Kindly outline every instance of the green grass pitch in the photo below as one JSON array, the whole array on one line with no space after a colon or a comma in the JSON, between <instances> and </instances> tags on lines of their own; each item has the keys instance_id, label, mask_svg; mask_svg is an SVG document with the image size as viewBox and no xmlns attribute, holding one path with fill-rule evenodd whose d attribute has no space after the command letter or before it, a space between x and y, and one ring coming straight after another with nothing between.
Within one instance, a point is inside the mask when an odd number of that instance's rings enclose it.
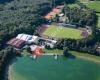
<instances>
[{"instance_id":1,"label":"green grass pitch","mask_svg":"<svg viewBox=\"0 0 100 80\"><path fill-rule=\"evenodd\" d=\"M52 25L51 27L50 25L46 31L44 31L43 35L55 38L65 38L78 39L82 39L83 37L81 35L82 31L77 29L69 28L58 26L56 26Z\"/></svg>"}]
</instances>

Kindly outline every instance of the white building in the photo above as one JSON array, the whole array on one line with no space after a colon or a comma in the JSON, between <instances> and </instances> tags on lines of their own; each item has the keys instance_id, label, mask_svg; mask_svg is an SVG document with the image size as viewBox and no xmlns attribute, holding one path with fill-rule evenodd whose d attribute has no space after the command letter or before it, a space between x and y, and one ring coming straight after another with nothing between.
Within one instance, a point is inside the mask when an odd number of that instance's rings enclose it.
<instances>
[{"instance_id":1,"label":"white building","mask_svg":"<svg viewBox=\"0 0 100 80\"><path fill-rule=\"evenodd\" d=\"M22 40L23 40L29 43L37 43L38 41L38 36L25 34L17 34L19 35L15 38Z\"/></svg>"},{"instance_id":2,"label":"white building","mask_svg":"<svg viewBox=\"0 0 100 80\"><path fill-rule=\"evenodd\" d=\"M31 39L28 40L28 43L36 43L37 45L39 38L40 37L33 35Z\"/></svg>"},{"instance_id":3,"label":"white building","mask_svg":"<svg viewBox=\"0 0 100 80\"><path fill-rule=\"evenodd\" d=\"M19 35L15 38L22 40L27 41L31 39L32 39L32 35L24 34L17 34Z\"/></svg>"},{"instance_id":4,"label":"white building","mask_svg":"<svg viewBox=\"0 0 100 80\"><path fill-rule=\"evenodd\" d=\"M42 37L39 39L45 40L44 43L46 45L51 47L49 48L54 48L56 43L58 42L55 40L43 38Z\"/></svg>"}]
</instances>

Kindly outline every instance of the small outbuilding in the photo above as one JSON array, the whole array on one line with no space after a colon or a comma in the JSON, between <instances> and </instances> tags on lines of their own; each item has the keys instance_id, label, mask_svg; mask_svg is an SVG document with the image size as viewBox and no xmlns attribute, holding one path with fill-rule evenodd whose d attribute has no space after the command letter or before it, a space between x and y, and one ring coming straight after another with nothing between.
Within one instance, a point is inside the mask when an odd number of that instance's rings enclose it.
<instances>
[{"instance_id":1,"label":"small outbuilding","mask_svg":"<svg viewBox=\"0 0 100 80\"><path fill-rule=\"evenodd\" d=\"M32 45L30 46L32 54L37 56L37 57L43 54L44 52L42 48L36 45Z\"/></svg>"}]
</instances>

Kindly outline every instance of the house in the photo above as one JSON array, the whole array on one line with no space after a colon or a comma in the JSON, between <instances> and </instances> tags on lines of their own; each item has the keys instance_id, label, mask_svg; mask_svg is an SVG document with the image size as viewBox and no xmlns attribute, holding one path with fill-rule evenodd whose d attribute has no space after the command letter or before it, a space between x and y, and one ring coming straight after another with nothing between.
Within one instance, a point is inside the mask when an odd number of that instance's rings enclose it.
<instances>
[{"instance_id":1,"label":"house","mask_svg":"<svg viewBox=\"0 0 100 80\"><path fill-rule=\"evenodd\" d=\"M43 54L44 52L41 47L40 47L36 45L31 45L30 47L32 54L37 56L37 57Z\"/></svg>"}]
</instances>

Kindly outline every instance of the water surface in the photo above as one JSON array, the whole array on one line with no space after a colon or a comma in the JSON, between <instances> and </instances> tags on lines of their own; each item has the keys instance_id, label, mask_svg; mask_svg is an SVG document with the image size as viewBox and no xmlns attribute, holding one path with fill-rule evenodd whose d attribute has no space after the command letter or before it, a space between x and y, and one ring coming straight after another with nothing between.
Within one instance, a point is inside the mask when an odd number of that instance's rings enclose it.
<instances>
[{"instance_id":1,"label":"water surface","mask_svg":"<svg viewBox=\"0 0 100 80\"><path fill-rule=\"evenodd\" d=\"M35 60L30 59L32 58L27 57L17 58L16 62L12 65L11 70L12 68L11 73L11 77L12 79L10 80L100 80L100 64L93 63L93 62L81 59L66 59L61 56L57 59L59 60L54 60L53 56L43 56Z\"/></svg>"}]
</instances>

